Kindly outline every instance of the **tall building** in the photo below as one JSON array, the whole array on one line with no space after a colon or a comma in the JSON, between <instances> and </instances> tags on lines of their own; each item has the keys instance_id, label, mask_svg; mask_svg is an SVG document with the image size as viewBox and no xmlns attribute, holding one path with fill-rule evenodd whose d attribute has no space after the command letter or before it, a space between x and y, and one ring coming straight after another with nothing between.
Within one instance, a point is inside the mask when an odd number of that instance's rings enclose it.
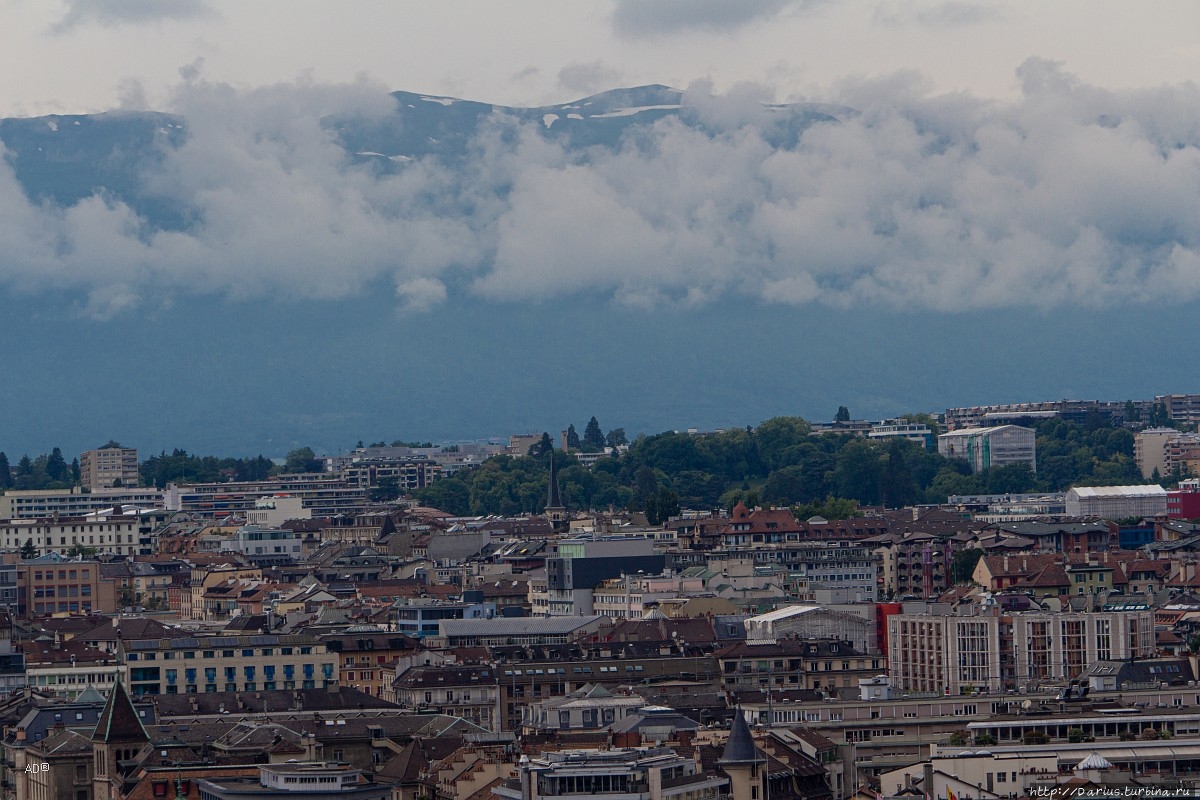
<instances>
[{"instance_id":1,"label":"tall building","mask_svg":"<svg viewBox=\"0 0 1200 800\"><path fill-rule=\"evenodd\" d=\"M1002 466L1014 463L1027 463L1036 472L1036 435L1034 429L1013 425L1003 425L995 427L965 428L943 433L938 438L938 452L948 458L965 459L976 473L994 466Z\"/></svg>"},{"instance_id":2,"label":"tall building","mask_svg":"<svg viewBox=\"0 0 1200 800\"><path fill-rule=\"evenodd\" d=\"M134 448L126 448L118 446L108 446L86 451L80 455L81 486L89 490L119 487L135 487L139 484L138 451Z\"/></svg>"},{"instance_id":3,"label":"tall building","mask_svg":"<svg viewBox=\"0 0 1200 800\"><path fill-rule=\"evenodd\" d=\"M1180 432L1172 428L1147 428L1136 435L1134 444L1135 460L1143 477L1149 479L1157 469L1160 476L1168 474L1167 461L1167 447L1170 442L1180 436Z\"/></svg>"}]
</instances>

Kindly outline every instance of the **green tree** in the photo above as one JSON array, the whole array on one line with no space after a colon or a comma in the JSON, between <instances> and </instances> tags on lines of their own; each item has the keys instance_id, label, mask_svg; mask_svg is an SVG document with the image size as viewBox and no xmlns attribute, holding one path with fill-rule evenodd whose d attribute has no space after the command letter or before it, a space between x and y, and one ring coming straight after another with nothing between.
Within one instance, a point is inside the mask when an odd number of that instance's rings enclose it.
<instances>
[{"instance_id":1,"label":"green tree","mask_svg":"<svg viewBox=\"0 0 1200 800\"><path fill-rule=\"evenodd\" d=\"M292 450L286 455L284 469L286 473L310 473L323 471L323 462L317 458L313 450L307 446Z\"/></svg>"},{"instance_id":2,"label":"green tree","mask_svg":"<svg viewBox=\"0 0 1200 800\"><path fill-rule=\"evenodd\" d=\"M839 496L851 498L863 505L877 505L880 501L880 488L883 466L878 452L873 444L865 440L859 439L847 443L838 454L833 483Z\"/></svg>"},{"instance_id":3,"label":"green tree","mask_svg":"<svg viewBox=\"0 0 1200 800\"><path fill-rule=\"evenodd\" d=\"M831 495L826 497L824 501L793 506L791 510L797 520L803 522L814 517L819 517L832 521L843 520L863 516L856 503L853 499L835 497Z\"/></svg>"},{"instance_id":4,"label":"green tree","mask_svg":"<svg viewBox=\"0 0 1200 800\"><path fill-rule=\"evenodd\" d=\"M886 461L881 482L882 497L884 505L893 508L900 508L915 502L917 498L917 487L907 463L907 454L909 450L915 448L915 444L898 437L892 437L888 443Z\"/></svg>"},{"instance_id":5,"label":"green tree","mask_svg":"<svg viewBox=\"0 0 1200 800\"><path fill-rule=\"evenodd\" d=\"M609 447L613 448L629 444L629 442L624 428L620 427L609 430L605 438L605 444Z\"/></svg>"},{"instance_id":6,"label":"green tree","mask_svg":"<svg viewBox=\"0 0 1200 800\"><path fill-rule=\"evenodd\" d=\"M13 479L12 470L10 466L8 458L5 452L0 451L0 490L4 490L12 487L13 483Z\"/></svg>"},{"instance_id":7,"label":"green tree","mask_svg":"<svg viewBox=\"0 0 1200 800\"><path fill-rule=\"evenodd\" d=\"M32 538L28 538L25 542L20 551L21 558L27 560L35 558L38 556L38 551L34 543Z\"/></svg>"},{"instance_id":8,"label":"green tree","mask_svg":"<svg viewBox=\"0 0 1200 800\"><path fill-rule=\"evenodd\" d=\"M65 461L60 447L54 447L46 463L46 474L49 480L57 482L67 482L70 478L70 469Z\"/></svg>"},{"instance_id":9,"label":"green tree","mask_svg":"<svg viewBox=\"0 0 1200 800\"><path fill-rule=\"evenodd\" d=\"M592 416L586 426L583 437L583 442L593 448L593 453L603 449L605 445L605 437L595 416Z\"/></svg>"},{"instance_id":10,"label":"green tree","mask_svg":"<svg viewBox=\"0 0 1200 800\"><path fill-rule=\"evenodd\" d=\"M844 406L839 406L834 419L835 422L847 422L851 421L851 415L848 407L843 405Z\"/></svg>"},{"instance_id":11,"label":"green tree","mask_svg":"<svg viewBox=\"0 0 1200 800\"><path fill-rule=\"evenodd\" d=\"M954 554L951 564L951 578L956 583L965 583L970 582L978 562L984 556L984 550L977 548L967 548Z\"/></svg>"},{"instance_id":12,"label":"green tree","mask_svg":"<svg viewBox=\"0 0 1200 800\"><path fill-rule=\"evenodd\" d=\"M567 431L566 440L567 449L578 450L580 447L580 438L573 424L570 424Z\"/></svg>"},{"instance_id":13,"label":"green tree","mask_svg":"<svg viewBox=\"0 0 1200 800\"><path fill-rule=\"evenodd\" d=\"M535 458L543 458L553 451L553 442L548 432L543 432L539 441L530 447L528 455Z\"/></svg>"}]
</instances>

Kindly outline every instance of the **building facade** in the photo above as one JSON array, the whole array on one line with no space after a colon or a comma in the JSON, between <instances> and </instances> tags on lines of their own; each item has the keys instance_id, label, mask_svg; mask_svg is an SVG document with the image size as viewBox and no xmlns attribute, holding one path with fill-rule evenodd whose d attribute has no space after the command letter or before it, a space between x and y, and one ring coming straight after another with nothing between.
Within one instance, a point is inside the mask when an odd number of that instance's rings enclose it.
<instances>
[{"instance_id":1,"label":"building facade","mask_svg":"<svg viewBox=\"0 0 1200 800\"><path fill-rule=\"evenodd\" d=\"M135 448L112 447L104 447L86 451L80 455L80 482L84 489L90 490L120 487L136 487L140 484L139 473L138 452Z\"/></svg>"},{"instance_id":2,"label":"building facade","mask_svg":"<svg viewBox=\"0 0 1200 800\"><path fill-rule=\"evenodd\" d=\"M1003 425L995 427L965 428L944 433L938 437L938 452L948 458L967 460L974 472L1015 463L1026 463L1036 472L1036 435L1033 429L1015 425Z\"/></svg>"}]
</instances>

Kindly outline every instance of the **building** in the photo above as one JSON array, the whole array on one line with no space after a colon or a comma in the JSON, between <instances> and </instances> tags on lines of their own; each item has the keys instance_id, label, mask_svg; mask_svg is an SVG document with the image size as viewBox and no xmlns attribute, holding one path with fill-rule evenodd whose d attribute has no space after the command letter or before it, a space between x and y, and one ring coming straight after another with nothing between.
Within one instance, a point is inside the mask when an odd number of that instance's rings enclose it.
<instances>
[{"instance_id":1,"label":"building","mask_svg":"<svg viewBox=\"0 0 1200 800\"><path fill-rule=\"evenodd\" d=\"M1173 519L1186 519L1191 520L1200 519L1200 479L1191 479L1180 482L1178 489L1168 491L1167 502L1167 515Z\"/></svg>"},{"instance_id":2,"label":"building","mask_svg":"<svg viewBox=\"0 0 1200 800\"><path fill-rule=\"evenodd\" d=\"M233 552L241 554L252 563L265 565L294 562L302 560L303 552L303 534L287 528L272 528L254 524L248 524L239 528L230 535L210 534L202 536L197 540L201 552Z\"/></svg>"},{"instance_id":3,"label":"building","mask_svg":"<svg viewBox=\"0 0 1200 800\"><path fill-rule=\"evenodd\" d=\"M593 589L603 581L640 571L648 575L656 575L663 571L665 560L662 554L656 553L653 539L638 537L564 540L559 542L554 556L546 559L544 580L540 575L529 582L530 602L534 614L547 614L553 616L570 616L589 615L593 613Z\"/></svg>"},{"instance_id":4,"label":"building","mask_svg":"<svg viewBox=\"0 0 1200 800\"><path fill-rule=\"evenodd\" d=\"M84 492L79 486L71 489L25 490L7 490L0 497L0 519L8 520L63 517L75 517L104 512L121 507L131 507L139 509L160 509L165 507L164 493L158 489L129 487L100 489Z\"/></svg>"},{"instance_id":5,"label":"building","mask_svg":"<svg viewBox=\"0 0 1200 800\"><path fill-rule=\"evenodd\" d=\"M855 649L851 642L833 639L782 639L777 642L756 641L736 642L719 649L714 655L720 667L722 683L725 689L735 691L753 688L832 690L857 686L859 680L875 676L884 668L884 661L878 656L871 656Z\"/></svg>"},{"instance_id":6,"label":"building","mask_svg":"<svg viewBox=\"0 0 1200 800\"><path fill-rule=\"evenodd\" d=\"M1169 442L1180 436L1180 432L1172 428L1149 428L1141 431L1136 435L1134 447L1135 459L1143 478L1150 479L1156 470L1161 477L1170 471L1167 466L1167 446Z\"/></svg>"},{"instance_id":7,"label":"building","mask_svg":"<svg viewBox=\"0 0 1200 800\"><path fill-rule=\"evenodd\" d=\"M79 517L65 517L34 519L14 519L0 523L0 546L6 549L19 550L27 546L34 547L39 555L70 552L111 553L128 556L151 555L156 551L157 529L167 519L164 511L135 511L128 513L97 513Z\"/></svg>"},{"instance_id":8,"label":"building","mask_svg":"<svg viewBox=\"0 0 1200 800\"><path fill-rule=\"evenodd\" d=\"M412 666L396 677L393 686L396 703L402 707L424 713L435 712L464 719L489 730L499 730L501 721L499 694L495 669L488 666Z\"/></svg>"},{"instance_id":9,"label":"building","mask_svg":"<svg viewBox=\"0 0 1200 800\"><path fill-rule=\"evenodd\" d=\"M76 639L65 642L39 640L23 643L27 684L32 688L65 700L74 700L90 687L106 692L110 691L116 682L124 678L125 669L116 655L106 652Z\"/></svg>"},{"instance_id":10,"label":"building","mask_svg":"<svg viewBox=\"0 0 1200 800\"><path fill-rule=\"evenodd\" d=\"M102 577L100 563L95 561L71 560L54 553L17 564L17 615L21 617L37 617L73 613L111 613L118 610L118 598L115 583Z\"/></svg>"},{"instance_id":11,"label":"building","mask_svg":"<svg viewBox=\"0 0 1200 800\"><path fill-rule=\"evenodd\" d=\"M1066 684L1070 680L1080 678L1095 662L1150 657L1155 651L1153 611L1142 609L1097 612L1028 612L1008 614L990 613L967 616L940 614L899 614L888 616L888 674L895 691L958 694L977 692L996 692Z\"/></svg>"},{"instance_id":12,"label":"building","mask_svg":"<svg viewBox=\"0 0 1200 800\"><path fill-rule=\"evenodd\" d=\"M280 494L261 498L255 502L254 507L246 513L246 525L267 528L279 528L287 521L297 519L312 519L312 513L310 509L305 507L301 498L286 494Z\"/></svg>"},{"instance_id":13,"label":"building","mask_svg":"<svg viewBox=\"0 0 1200 800\"><path fill-rule=\"evenodd\" d=\"M204 778L197 781L201 800L262 800L268 797L279 797L294 793L305 800L390 800L393 786L369 781L362 771L341 763L311 762L289 763L260 765L258 777L219 777Z\"/></svg>"},{"instance_id":14,"label":"building","mask_svg":"<svg viewBox=\"0 0 1200 800\"><path fill-rule=\"evenodd\" d=\"M169 484L164 494L165 507L173 511L183 511L205 517L221 517L231 514L245 514L253 509L260 498L281 494L297 496L314 517L355 516L366 504L368 491L365 487L355 486L340 478L334 478L322 473L305 473L292 475L281 475L271 480L261 481L194 484L181 486Z\"/></svg>"},{"instance_id":15,"label":"building","mask_svg":"<svg viewBox=\"0 0 1200 800\"><path fill-rule=\"evenodd\" d=\"M454 602L425 597L406 597L398 601L395 607L396 623L396 631L418 640L437 636L444 633L443 622L451 620L490 620L497 616L495 604L472 601Z\"/></svg>"},{"instance_id":16,"label":"building","mask_svg":"<svg viewBox=\"0 0 1200 800\"><path fill-rule=\"evenodd\" d=\"M994 427L964 428L943 433L938 438L938 452L947 458L967 460L974 472L1015 463L1026 463L1036 472L1036 435L1034 429L1013 425L1003 425Z\"/></svg>"},{"instance_id":17,"label":"building","mask_svg":"<svg viewBox=\"0 0 1200 800\"><path fill-rule=\"evenodd\" d=\"M104 489L118 487L136 487L140 484L139 472L138 451L133 448L126 448L114 445L83 452L80 456L80 481L83 488L87 490Z\"/></svg>"},{"instance_id":18,"label":"building","mask_svg":"<svg viewBox=\"0 0 1200 800\"><path fill-rule=\"evenodd\" d=\"M495 796L504 800L539 800L543 798L582 799L599 795L609 800L716 800L725 796L730 779L704 773L694 759L682 757L667 747L637 747L606 750L566 750L543 753L538 757L520 759L518 778L506 780L492 790Z\"/></svg>"},{"instance_id":19,"label":"building","mask_svg":"<svg viewBox=\"0 0 1200 800\"><path fill-rule=\"evenodd\" d=\"M602 685L589 684L564 695L536 700L523 707L522 727L538 732L577 730L596 730L607 727L637 713L647 705L646 700L638 695L625 693L614 694Z\"/></svg>"},{"instance_id":20,"label":"building","mask_svg":"<svg viewBox=\"0 0 1200 800\"><path fill-rule=\"evenodd\" d=\"M1166 515L1168 511L1167 491L1158 485L1077 487L1070 488L1066 495L1067 514L1074 517L1097 517L1109 520L1150 517Z\"/></svg>"},{"instance_id":21,"label":"building","mask_svg":"<svg viewBox=\"0 0 1200 800\"><path fill-rule=\"evenodd\" d=\"M1155 402L1165 407L1169 419L1176 422L1193 423L1200 422L1200 394L1170 394L1172 395L1156 396Z\"/></svg>"},{"instance_id":22,"label":"building","mask_svg":"<svg viewBox=\"0 0 1200 800\"><path fill-rule=\"evenodd\" d=\"M772 641L785 638L818 639L834 639L846 642L859 652L864 653L876 652L872 622L863 617L850 613L828 609L815 605L800 604L784 606L774 611L745 619L746 640L751 642Z\"/></svg>"},{"instance_id":23,"label":"building","mask_svg":"<svg viewBox=\"0 0 1200 800\"><path fill-rule=\"evenodd\" d=\"M121 641L118 652L128 668L130 691L135 695L176 694L206 692L249 692L325 687L339 680L339 660L336 653L329 652L325 643L308 635L272 635L234 636L217 634Z\"/></svg>"},{"instance_id":24,"label":"building","mask_svg":"<svg viewBox=\"0 0 1200 800\"><path fill-rule=\"evenodd\" d=\"M902 420L889 420L873 426L867 435L868 439L885 440L895 438L899 438L918 443L926 450L932 450L934 442L934 433L926 424L910 422Z\"/></svg>"}]
</instances>

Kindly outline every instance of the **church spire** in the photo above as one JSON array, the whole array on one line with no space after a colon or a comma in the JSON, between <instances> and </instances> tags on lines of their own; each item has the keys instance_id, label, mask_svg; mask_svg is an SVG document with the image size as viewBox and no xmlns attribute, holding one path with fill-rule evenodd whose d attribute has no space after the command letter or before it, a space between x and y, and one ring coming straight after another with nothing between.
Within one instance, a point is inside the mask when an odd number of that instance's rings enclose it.
<instances>
[{"instance_id":1,"label":"church spire","mask_svg":"<svg viewBox=\"0 0 1200 800\"><path fill-rule=\"evenodd\" d=\"M554 452L552 448L550 453L547 501L545 512L555 529L564 528L567 521L566 509L562 501L554 459Z\"/></svg>"},{"instance_id":2,"label":"church spire","mask_svg":"<svg viewBox=\"0 0 1200 800\"><path fill-rule=\"evenodd\" d=\"M92 738L93 742L110 743L144 743L150 741L138 714L122 682L118 680L114 685L106 704L99 718Z\"/></svg>"}]
</instances>

